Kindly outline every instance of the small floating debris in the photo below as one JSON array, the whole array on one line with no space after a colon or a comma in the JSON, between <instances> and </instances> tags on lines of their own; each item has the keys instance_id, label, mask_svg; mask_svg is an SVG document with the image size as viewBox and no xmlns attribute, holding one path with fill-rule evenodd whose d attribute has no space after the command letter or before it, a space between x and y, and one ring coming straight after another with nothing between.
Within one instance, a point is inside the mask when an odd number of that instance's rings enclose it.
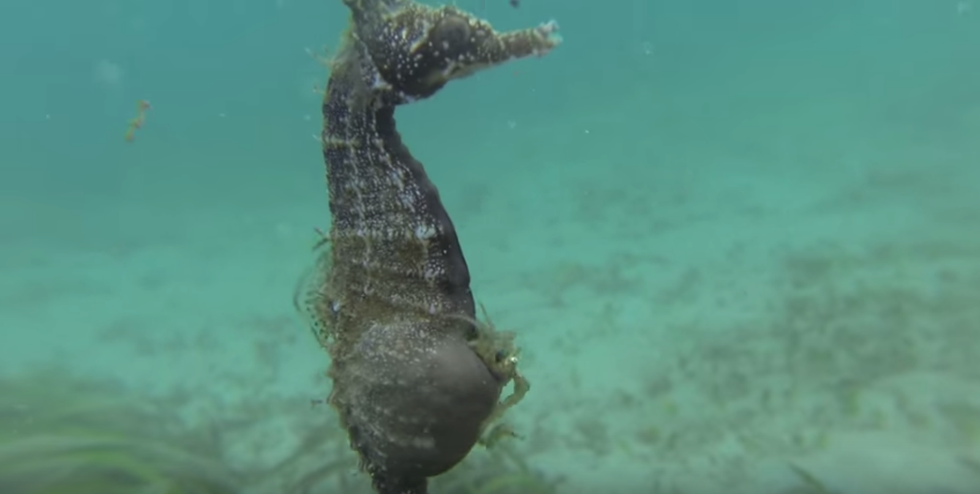
<instances>
[{"instance_id":1,"label":"small floating debris","mask_svg":"<svg viewBox=\"0 0 980 494\"><path fill-rule=\"evenodd\" d=\"M125 136L125 140L128 142L134 142L136 131L140 129L145 122L146 112L152 108L149 102L141 99L137 103L137 113L136 117L130 120Z\"/></svg>"}]
</instances>

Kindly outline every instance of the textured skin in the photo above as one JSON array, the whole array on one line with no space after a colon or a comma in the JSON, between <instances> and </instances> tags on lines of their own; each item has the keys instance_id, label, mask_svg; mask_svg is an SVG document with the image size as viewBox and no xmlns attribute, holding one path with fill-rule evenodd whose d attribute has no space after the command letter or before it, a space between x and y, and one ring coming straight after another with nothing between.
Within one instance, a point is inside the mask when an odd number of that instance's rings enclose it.
<instances>
[{"instance_id":1,"label":"textured skin","mask_svg":"<svg viewBox=\"0 0 980 494\"><path fill-rule=\"evenodd\" d=\"M324 128L322 138L332 218L329 243L307 301L319 338L331 355L332 392L328 402L336 408L365 469L380 494L425 494L428 478L444 472L465 458L498 406L502 389L514 376L500 370L502 351L480 351L481 328L476 324L469 272L453 225L422 165L412 157L395 128L394 107L433 95L449 81L513 58L545 53L558 44L555 24L499 35L487 24L451 7L436 9L401 0L344 0L352 13L352 25L333 64L323 104Z\"/></svg>"}]
</instances>

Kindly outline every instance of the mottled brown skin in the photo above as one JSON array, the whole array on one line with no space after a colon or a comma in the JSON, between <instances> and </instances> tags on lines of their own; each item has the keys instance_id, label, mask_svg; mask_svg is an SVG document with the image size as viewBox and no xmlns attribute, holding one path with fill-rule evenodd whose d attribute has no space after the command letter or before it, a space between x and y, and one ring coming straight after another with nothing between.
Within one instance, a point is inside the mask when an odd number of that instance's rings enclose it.
<instances>
[{"instance_id":1,"label":"mottled brown skin","mask_svg":"<svg viewBox=\"0 0 980 494\"><path fill-rule=\"evenodd\" d=\"M323 105L323 146L333 224L307 302L319 338L330 353L333 387L329 402L336 408L365 469L379 494L426 494L428 478L445 472L462 460L479 439L488 422L516 400L512 397L500 402L501 389L512 380L525 392L527 383L517 374L515 350L509 341L476 322L469 272L453 225L421 163L414 159L395 130L394 107L433 95L449 81L513 58L545 53L558 44L554 24L500 35L487 24L451 7L435 9L404 0L344 0L352 13L352 24L333 63Z\"/></svg>"}]
</instances>

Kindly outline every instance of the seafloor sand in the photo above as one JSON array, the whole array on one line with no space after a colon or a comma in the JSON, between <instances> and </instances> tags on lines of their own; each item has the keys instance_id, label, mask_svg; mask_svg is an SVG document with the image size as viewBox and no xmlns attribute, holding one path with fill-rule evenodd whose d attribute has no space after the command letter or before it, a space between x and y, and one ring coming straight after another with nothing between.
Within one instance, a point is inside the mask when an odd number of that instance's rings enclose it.
<instances>
[{"instance_id":1,"label":"seafloor sand","mask_svg":"<svg viewBox=\"0 0 980 494\"><path fill-rule=\"evenodd\" d=\"M781 114L745 124L744 133L708 128L657 137L607 108L608 112L530 122L486 136L473 161L447 167L454 154L419 145L420 158L429 164L459 231L474 277L474 290L499 327L518 330L532 392L510 417L525 438L511 445L535 471L558 482L558 492L645 493L974 493L980 490L980 246L975 163L965 159L968 149L927 140L890 146L822 144L813 133L780 129ZM110 376L125 383L136 397L175 397L175 412L235 427L226 461L258 467L287 455L315 424L332 424L333 414L309 401L327 395L326 358L290 306L294 284L311 259L314 226L327 227L323 194L223 199L194 193L174 204L149 194L73 211L38 200L32 215L4 235L0 265L0 324L18 343L0 347L0 371L17 374L32 366L54 366L79 375ZM344 481L364 487L351 462L342 468ZM340 437L332 436L333 452L351 458ZM486 163L527 163L502 170L480 165ZM229 424L246 410L259 410L243 423ZM308 165L319 178L315 152Z\"/></svg>"}]
</instances>

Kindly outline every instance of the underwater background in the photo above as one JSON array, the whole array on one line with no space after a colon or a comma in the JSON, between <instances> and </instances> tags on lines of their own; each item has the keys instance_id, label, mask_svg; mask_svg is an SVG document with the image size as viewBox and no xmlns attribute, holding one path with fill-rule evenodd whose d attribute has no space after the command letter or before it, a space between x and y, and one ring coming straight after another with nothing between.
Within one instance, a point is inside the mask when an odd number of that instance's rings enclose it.
<instances>
[{"instance_id":1,"label":"underwater background","mask_svg":"<svg viewBox=\"0 0 980 494\"><path fill-rule=\"evenodd\" d=\"M635 493L670 494L978 493L980 480L980 3L973 0L606 0L523 0L516 9L503 0L459 0L458 5L510 30L557 18L566 41L547 58L516 62L451 85L437 98L399 109L401 135L439 188L470 266L475 294L498 327L516 331L531 392L507 417L521 437L473 454L431 488L437 494ZM273 494L370 493L333 411L319 402L329 394L328 359L291 301L297 283L315 259L311 248L330 223L318 133L325 63L346 25L347 12L338 0L5 0L0 7L0 486L2 494ZM127 143L127 125L142 112L142 125Z\"/></svg>"}]
</instances>

